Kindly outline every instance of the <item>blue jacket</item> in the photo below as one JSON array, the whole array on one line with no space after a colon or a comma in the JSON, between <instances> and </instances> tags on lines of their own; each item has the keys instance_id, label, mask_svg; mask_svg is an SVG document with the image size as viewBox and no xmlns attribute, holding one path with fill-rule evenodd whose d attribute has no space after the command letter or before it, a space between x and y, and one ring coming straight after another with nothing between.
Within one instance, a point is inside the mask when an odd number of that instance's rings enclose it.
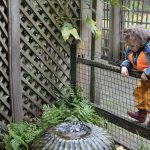
<instances>
[{"instance_id":1,"label":"blue jacket","mask_svg":"<svg viewBox=\"0 0 150 150\"><path fill-rule=\"evenodd\" d=\"M150 76L150 40L148 40L140 50L136 52L134 52L133 56L133 60L132 60L136 66L136 64L137 60L140 53L142 50L144 52L146 57L146 61L148 65L149 66L142 71L147 75ZM126 48L124 53L125 55L125 60L122 62L121 67L125 66L130 72L130 69L134 68L133 67L132 63L129 61L128 56L132 51L131 50L127 48L127 50Z\"/></svg>"}]
</instances>

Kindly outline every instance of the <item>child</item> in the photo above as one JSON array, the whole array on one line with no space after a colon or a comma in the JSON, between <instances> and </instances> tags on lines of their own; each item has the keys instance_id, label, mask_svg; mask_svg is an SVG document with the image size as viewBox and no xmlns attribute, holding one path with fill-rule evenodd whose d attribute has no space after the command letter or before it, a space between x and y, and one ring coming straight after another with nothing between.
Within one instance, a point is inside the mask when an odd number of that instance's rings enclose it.
<instances>
[{"instance_id":1,"label":"child","mask_svg":"<svg viewBox=\"0 0 150 150\"><path fill-rule=\"evenodd\" d=\"M128 111L127 114L131 117L137 120L138 122L143 123L145 122L147 115L147 111L150 110L150 64L150 32L140 26L132 26L124 30L123 35L124 35L124 39L127 45L128 45L128 49L126 49L125 54L126 59L122 62L121 67L121 75L125 77L129 75L129 70L132 68L142 72L141 77L141 78L137 83L137 85L133 93L135 100L136 107L138 110L139 111L135 112ZM150 126L150 122L149 120L147 124Z\"/></svg>"}]
</instances>

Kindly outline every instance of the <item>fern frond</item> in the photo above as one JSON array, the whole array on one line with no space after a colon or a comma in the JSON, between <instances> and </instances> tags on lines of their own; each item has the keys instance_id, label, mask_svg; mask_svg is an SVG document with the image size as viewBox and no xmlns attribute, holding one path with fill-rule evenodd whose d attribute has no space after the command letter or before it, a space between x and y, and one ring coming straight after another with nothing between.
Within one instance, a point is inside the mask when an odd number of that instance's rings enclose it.
<instances>
[{"instance_id":1,"label":"fern frond","mask_svg":"<svg viewBox=\"0 0 150 150\"><path fill-rule=\"evenodd\" d=\"M11 147L12 145L13 150L21 150L20 145L22 144L17 141L19 140L13 139L10 141Z\"/></svg>"}]
</instances>

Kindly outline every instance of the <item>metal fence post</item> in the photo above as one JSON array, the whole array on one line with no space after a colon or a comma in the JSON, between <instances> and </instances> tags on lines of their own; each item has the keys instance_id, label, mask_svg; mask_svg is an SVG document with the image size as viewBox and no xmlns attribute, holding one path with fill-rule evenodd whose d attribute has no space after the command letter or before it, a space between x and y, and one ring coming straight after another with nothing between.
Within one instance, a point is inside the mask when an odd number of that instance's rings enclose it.
<instances>
[{"instance_id":1,"label":"metal fence post","mask_svg":"<svg viewBox=\"0 0 150 150\"><path fill-rule=\"evenodd\" d=\"M21 74L20 55L20 21L19 10L20 4L20 0L9 0L9 13L8 11L9 19L9 28L8 26L9 34L9 58L10 76L10 95L12 110L12 118L14 122L18 122L23 120L23 109L22 105L21 88Z\"/></svg>"},{"instance_id":2,"label":"metal fence post","mask_svg":"<svg viewBox=\"0 0 150 150\"><path fill-rule=\"evenodd\" d=\"M91 67L90 83L90 101L94 103L95 99L95 68L93 67ZM93 35L91 38L91 60L94 60L95 58L95 38ZM92 18L95 22L96 20L96 13L95 15L96 10L97 2L97 0L94 0L92 4L92 7L95 11L94 13L93 11L92 14Z\"/></svg>"},{"instance_id":3,"label":"metal fence post","mask_svg":"<svg viewBox=\"0 0 150 150\"><path fill-rule=\"evenodd\" d=\"M70 54L70 70L71 82L70 80L71 85L76 86L76 77L77 63L77 45L79 41L77 40L73 40L72 45L71 43Z\"/></svg>"},{"instance_id":4,"label":"metal fence post","mask_svg":"<svg viewBox=\"0 0 150 150\"><path fill-rule=\"evenodd\" d=\"M110 39L109 50L110 48L109 54L109 58L112 59L120 59L120 20L121 16L120 18L121 11L120 13L120 8L116 6L111 6L110 25L110 37L109 41Z\"/></svg>"}]
</instances>

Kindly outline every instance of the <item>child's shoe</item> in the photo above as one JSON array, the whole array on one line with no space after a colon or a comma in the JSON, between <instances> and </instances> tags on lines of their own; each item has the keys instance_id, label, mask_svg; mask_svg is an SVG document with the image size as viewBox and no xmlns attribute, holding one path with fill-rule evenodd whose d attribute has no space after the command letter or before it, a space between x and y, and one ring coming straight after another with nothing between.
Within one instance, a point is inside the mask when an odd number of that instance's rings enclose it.
<instances>
[{"instance_id":1,"label":"child's shoe","mask_svg":"<svg viewBox=\"0 0 150 150\"><path fill-rule=\"evenodd\" d=\"M130 117L135 119L139 121L139 123L144 123L146 120L147 115L147 111L145 110L140 110L136 112L127 111L127 113Z\"/></svg>"}]
</instances>

